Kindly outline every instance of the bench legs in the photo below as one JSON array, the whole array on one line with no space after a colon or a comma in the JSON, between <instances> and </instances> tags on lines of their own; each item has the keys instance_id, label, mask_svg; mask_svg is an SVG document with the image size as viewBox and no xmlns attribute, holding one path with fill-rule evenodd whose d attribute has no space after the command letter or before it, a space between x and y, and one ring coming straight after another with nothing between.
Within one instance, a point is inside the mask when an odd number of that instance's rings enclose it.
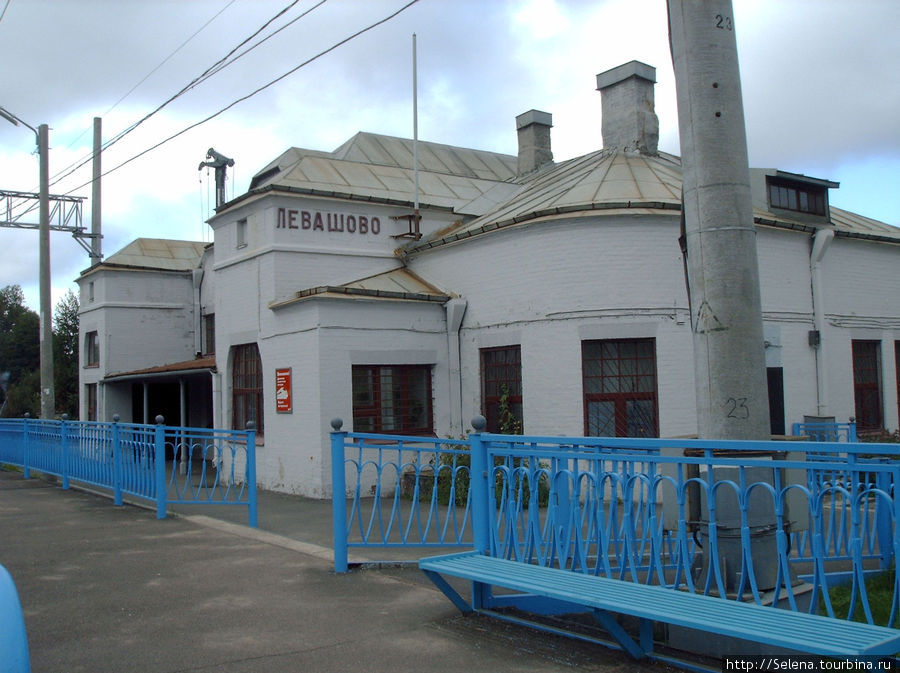
<instances>
[{"instance_id":1,"label":"bench legs","mask_svg":"<svg viewBox=\"0 0 900 673\"><path fill-rule=\"evenodd\" d=\"M630 656L636 659L640 659L653 652L653 621L646 619L639 619L639 635L637 641L617 622L613 614L605 610L595 609L591 612L596 620ZM467 602L438 572L422 569L426 575L462 613L470 613L477 610L490 609L491 588L489 584L478 582L472 582L472 603Z\"/></svg>"},{"instance_id":2,"label":"bench legs","mask_svg":"<svg viewBox=\"0 0 900 673\"><path fill-rule=\"evenodd\" d=\"M639 641L637 642L625 631L612 614L605 610L595 609L592 612L593 616L627 653L636 659L641 659L653 651L653 621L645 619L639 619Z\"/></svg>"}]
</instances>

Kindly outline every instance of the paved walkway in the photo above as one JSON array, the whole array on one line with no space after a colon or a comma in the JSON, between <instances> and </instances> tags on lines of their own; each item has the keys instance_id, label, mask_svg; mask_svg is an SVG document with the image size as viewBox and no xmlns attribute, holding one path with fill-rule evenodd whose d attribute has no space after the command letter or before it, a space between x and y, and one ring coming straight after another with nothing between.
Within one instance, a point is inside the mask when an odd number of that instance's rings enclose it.
<instances>
[{"instance_id":1,"label":"paved walkway","mask_svg":"<svg viewBox=\"0 0 900 673\"><path fill-rule=\"evenodd\" d=\"M270 493L261 494L259 512L260 530L248 529L243 508L202 515L183 510L179 516L157 521L152 511L132 506L114 507L108 499L76 490L65 491L41 479L24 480L19 472L0 472L0 561L15 579L25 614L34 673L169 673L193 671L241 672L382 673L474 671L544 673L568 670L658 672L664 667L632 663L624 654L476 616L463 616L413 568L371 569L335 576L331 564L329 503Z\"/></svg>"}]
</instances>

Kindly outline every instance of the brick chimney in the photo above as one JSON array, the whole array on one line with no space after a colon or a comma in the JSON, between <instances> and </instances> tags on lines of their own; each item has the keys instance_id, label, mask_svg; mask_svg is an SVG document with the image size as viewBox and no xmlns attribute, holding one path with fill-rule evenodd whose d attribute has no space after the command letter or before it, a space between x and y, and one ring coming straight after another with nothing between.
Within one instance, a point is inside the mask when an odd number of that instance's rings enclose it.
<instances>
[{"instance_id":1,"label":"brick chimney","mask_svg":"<svg viewBox=\"0 0 900 673\"><path fill-rule=\"evenodd\" d=\"M517 173L519 177L536 170L544 165L553 161L551 148L550 131L552 124L552 114L536 110L531 110L516 117L516 121L518 140L518 158Z\"/></svg>"},{"instance_id":2,"label":"brick chimney","mask_svg":"<svg viewBox=\"0 0 900 673\"><path fill-rule=\"evenodd\" d=\"M654 85L656 81L656 69L639 61L632 61L596 75L597 89L601 92L603 145L605 149L616 149L636 150L645 154L658 154L659 124L654 109Z\"/></svg>"}]
</instances>

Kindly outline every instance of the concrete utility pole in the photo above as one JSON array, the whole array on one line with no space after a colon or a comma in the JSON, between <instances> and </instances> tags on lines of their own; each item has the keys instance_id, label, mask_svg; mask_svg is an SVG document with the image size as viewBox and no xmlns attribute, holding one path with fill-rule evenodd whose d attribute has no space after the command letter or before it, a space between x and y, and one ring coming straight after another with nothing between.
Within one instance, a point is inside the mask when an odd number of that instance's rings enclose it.
<instances>
[{"instance_id":1,"label":"concrete utility pole","mask_svg":"<svg viewBox=\"0 0 900 673\"><path fill-rule=\"evenodd\" d=\"M92 201L90 259L91 267L102 262L101 207L101 201L102 165L101 161L102 149L102 119L96 116L93 121L93 153L92 176Z\"/></svg>"},{"instance_id":2,"label":"concrete utility pole","mask_svg":"<svg viewBox=\"0 0 900 673\"><path fill-rule=\"evenodd\" d=\"M699 437L716 439L767 439L771 437L755 230L753 220L747 147L732 6L731 0L668 0L670 42L676 82L683 175L683 194L689 287L691 299Z\"/></svg>"},{"instance_id":3,"label":"concrete utility pole","mask_svg":"<svg viewBox=\"0 0 900 673\"><path fill-rule=\"evenodd\" d=\"M53 419L55 415L55 394L52 337L51 288L50 259L49 194L49 132L47 124L41 124L38 128L38 138L40 173L39 244L40 368L41 404L41 419Z\"/></svg>"}]
</instances>

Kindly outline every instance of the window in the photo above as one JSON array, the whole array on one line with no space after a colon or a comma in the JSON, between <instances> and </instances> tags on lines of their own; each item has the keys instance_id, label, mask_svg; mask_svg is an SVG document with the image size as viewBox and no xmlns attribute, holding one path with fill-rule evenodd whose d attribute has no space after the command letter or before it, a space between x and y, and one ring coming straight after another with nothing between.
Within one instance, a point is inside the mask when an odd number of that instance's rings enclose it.
<instances>
[{"instance_id":1,"label":"window","mask_svg":"<svg viewBox=\"0 0 900 673\"><path fill-rule=\"evenodd\" d=\"M233 429L246 429L247 423L251 421L255 423L258 434L262 435L264 430L263 403L263 378L261 360L256 343L233 346L232 373L233 415L232 424Z\"/></svg>"},{"instance_id":2,"label":"window","mask_svg":"<svg viewBox=\"0 0 900 673\"><path fill-rule=\"evenodd\" d=\"M480 349L482 400L482 408L486 418L488 432L516 434L522 432L523 422L521 368L521 347L517 345L495 348Z\"/></svg>"},{"instance_id":3,"label":"window","mask_svg":"<svg viewBox=\"0 0 900 673\"><path fill-rule=\"evenodd\" d=\"M85 350L84 359L86 367L99 367L99 338L97 330L85 333Z\"/></svg>"},{"instance_id":4,"label":"window","mask_svg":"<svg viewBox=\"0 0 900 673\"><path fill-rule=\"evenodd\" d=\"M896 367L895 380L897 387L898 411L898 417L900 417L900 341L895 341L895 363Z\"/></svg>"},{"instance_id":5,"label":"window","mask_svg":"<svg viewBox=\"0 0 900 673\"><path fill-rule=\"evenodd\" d=\"M92 280L88 285L88 298L89 302L93 302L95 299L95 286Z\"/></svg>"},{"instance_id":6,"label":"window","mask_svg":"<svg viewBox=\"0 0 900 673\"><path fill-rule=\"evenodd\" d=\"M858 429L862 431L877 430L883 429L880 371L880 342L867 340L852 340L852 349L854 390L856 421Z\"/></svg>"},{"instance_id":7,"label":"window","mask_svg":"<svg viewBox=\"0 0 900 673\"><path fill-rule=\"evenodd\" d=\"M94 383L85 385L85 390L86 416L85 420L90 421L98 421L97 406L97 396L98 384Z\"/></svg>"},{"instance_id":8,"label":"window","mask_svg":"<svg viewBox=\"0 0 900 673\"><path fill-rule=\"evenodd\" d=\"M236 248L242 248L247 246L247 219L241 219L236 222Z\"/></svg>"},{"instance_id":9,"label":"window","mask_svg":"<svg viewBox=\"0 0 900 673\"><path fill-rule=\"evenodd\" d=\"M588 436L658 437L655 339L640 339L586 341L582 343L585 431Z\"/></svg>"},{"instance_id":10,"label":"window","mask_svg":"<svg viewBox=\"0 0 900 673\"><path fill-rule=\"evenodd\" d=\"M776 180L769 178L768 183L769 202L771 207L778 208L819 215L825 215L826 209L827 193L825 188L782 180Z\"/></svg>"},{"instance_id":11,"label":"window","mask_svg":"<svg viewBox=\"0 0 900 673\"><path fill-rule=\"evenodd\" d=\"M211 355L215 353L215 314L211 313L203 316L203 339L202 350L204 355Z\"/></svg>"},{"instance_id":12,"label":"window","mask_svg":"<svg viewBox=\"0 0 900 673\"><path fill-rule=\"evenodd\" d=\"M356 432L400 433L407 434L433 434L431 375L431 367L427 365L391 365L387 366L353 365L352 371L353 427Z\"/></svg>"}]
</instances>

